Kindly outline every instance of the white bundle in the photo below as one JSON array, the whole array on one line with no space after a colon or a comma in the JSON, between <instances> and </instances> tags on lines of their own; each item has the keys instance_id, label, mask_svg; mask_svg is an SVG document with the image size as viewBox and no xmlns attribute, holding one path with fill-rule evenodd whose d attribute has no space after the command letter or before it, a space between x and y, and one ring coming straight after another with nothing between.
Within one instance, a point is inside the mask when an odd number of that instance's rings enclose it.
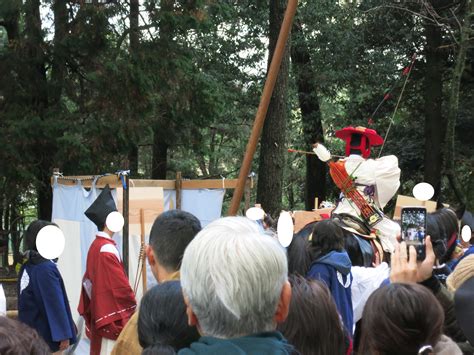
<instances>
[{"instance_id":1,"label":"white bundle","mask_svg":"<svg viewBox=\"0 0 474 355\"><path fill-rule=\"evenodd\" d=\"M330 160L331 159L331 155L327 148L321 144L319 143L318 143L314 146L313 150L314 152L318 157L321 161L326 162Z\"/></svg>"}]
</instances>

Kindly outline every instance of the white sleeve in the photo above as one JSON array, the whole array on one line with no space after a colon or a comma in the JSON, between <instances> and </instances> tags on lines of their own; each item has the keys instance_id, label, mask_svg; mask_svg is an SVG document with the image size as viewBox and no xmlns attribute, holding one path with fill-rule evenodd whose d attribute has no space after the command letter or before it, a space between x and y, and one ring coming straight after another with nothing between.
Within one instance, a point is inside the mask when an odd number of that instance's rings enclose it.
<instances>
[{"instance_id":1,"label":"white sleeve","mask_svg":"<svg viewBox=\"0 0 474 355\"><path fill-rule=\"evenodd\" d=\"M374 170L375 175L376 191L377 200L381 208L384 208L390 199L394 196L398 189L400 185L400 170L398 166L398 161L397 156L391 155L379 158L375 160L376 166Z\"/></svg>"}]
</instances>

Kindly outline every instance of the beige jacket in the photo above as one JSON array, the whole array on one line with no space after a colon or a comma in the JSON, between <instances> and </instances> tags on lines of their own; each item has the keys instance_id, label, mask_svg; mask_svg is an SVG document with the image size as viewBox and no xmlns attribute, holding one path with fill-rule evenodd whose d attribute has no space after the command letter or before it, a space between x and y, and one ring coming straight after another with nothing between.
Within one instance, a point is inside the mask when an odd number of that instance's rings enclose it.
<instances>
[{"instance_id":1,"label":"beige jacket","mask_svg":"<svg viewBox=\"0 0 474 355\"><path fill-rule=\"evenodd\" d=\"M140 355L144 349L139 345L138 332L138 321L139 311L136 311L133 315L129 320L124 328L120 334L112 351L110 355ZM180 276L179 271L174 273L173 273L167 281L179 280Z\"/></svg>"}]
</instances>

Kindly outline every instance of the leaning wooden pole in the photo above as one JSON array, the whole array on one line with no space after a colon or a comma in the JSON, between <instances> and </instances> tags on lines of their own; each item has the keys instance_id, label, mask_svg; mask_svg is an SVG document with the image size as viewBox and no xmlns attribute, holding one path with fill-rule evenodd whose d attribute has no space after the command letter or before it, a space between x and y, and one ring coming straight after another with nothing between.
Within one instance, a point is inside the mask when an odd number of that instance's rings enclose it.
<instances>
[{"instance_id":1,"label":"leaning wooden pole","mask_svg":"<svg viewBox=\"0 0 474 355\"><path fill-rule=\"evenodd\" d=\"M236 188L235 188L228 215L236 215L243 195L247 178L250 171L252 162L262 130L273 91L278 75L282 59L289 36L299 0L288 0L288 4L285 13L277 42L270 65L268 72L267 77L260 102L255 118L253 127L242 163Z\"/></svg>"},{"instance_id":2,"label":"leaning wooden pole","mask_svg":"<svg viewBox=\"0 0 474 355\"><path fill-rule=\"evenodd\" d=\"M122 177L125 179L125 183L123 187L123 210L124 224L122 232L122 256L124 269L127 276L129 276L129 187L130 189L129 182L129 175L127 174Z\"/></svg>"}]
</instances>

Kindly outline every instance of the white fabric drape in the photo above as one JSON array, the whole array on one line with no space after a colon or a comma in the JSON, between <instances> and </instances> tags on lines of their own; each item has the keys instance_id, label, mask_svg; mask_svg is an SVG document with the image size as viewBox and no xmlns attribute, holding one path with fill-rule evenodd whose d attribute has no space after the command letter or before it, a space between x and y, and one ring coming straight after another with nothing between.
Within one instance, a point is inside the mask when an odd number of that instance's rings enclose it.
<instances>
[{"instance_id":1,"label":"white fabric drape","mask_svg":"<svg viewBox=\"0 0 474 355\"><path fill-rule=\"evenodd\" d=\"M73 317L76 322L80 319L77 312L83 275L85 271L87 254L89 248L95 237L97 230L96 226L84 215L84 211L88 208L100 193L100 189L92 188L87 192L80 183L70 186L53 183L53 200L52 221L57 223L64 233L66 241L63 254L59 257L58 266L64 281ZM182 209L195 215L201 221L202 227L220 217L225 189L212 190L204 189L196 190L182 190ZM130 238L129 260L138 260L140 245L140 238ZM176 207L176 194L174 190L164 190L165 210ZM156 284L155 280L147 262L147 283L149 288ZM122 252L122 238L120 234L116 234L113 238L121 255ZM135 270L129 273L131 286L133 287L136 268L132 264L129 270ZM112 194L117 201L117 191L112 188Z\"/></svg>"},{"instance_id":2,"label":"white fabric drape","mask_svg":"<svg viewBox=\"0 0 474 355\"><path fill-rule=\"evenodd\" d=\"M96 226L84 215L85 210L94 202L101 190L92 187L89 192L79 183L72 186L62 185L55 182L53 186L53 203L52 220L57 223L64 233L66 242L63 254L59 257L58 266L64 281L74 321L78 324L80 316L77 311L81 289L82 279L86 266L87 252L95 237L97 230ZM201 221L202 227L220 217L225 189L214 190L200 189L198 190L182 190L182 209L195 215ZM129 240L129 258L130 262L129 269L129 281L133 289L140 247L140 238L132 236ZM164 210L174 209L176 205L176 192L172 190L164 190ZM88 354L90 345L89 340L83 337L75 349L74 354ZM147 261L147 285L149 289L157 284ZM113 238L117 245L118 250L122 255L122 234L116 234ZM142 295L141 284L136 296L138 303ZM117 191L113 189L112 194L117 203ZM146 235L145 241L148 242L148 235Z\"/></svg>"}]
</instances>

